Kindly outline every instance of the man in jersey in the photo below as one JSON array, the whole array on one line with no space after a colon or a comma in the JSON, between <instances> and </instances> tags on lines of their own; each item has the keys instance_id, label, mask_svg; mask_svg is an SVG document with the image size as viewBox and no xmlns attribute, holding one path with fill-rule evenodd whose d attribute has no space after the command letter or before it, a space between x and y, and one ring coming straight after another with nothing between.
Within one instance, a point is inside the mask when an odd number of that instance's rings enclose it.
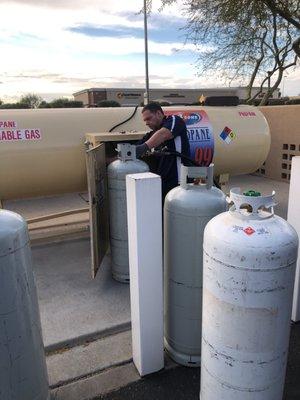
<instances>
[{"instance_id":1,"label":"man in jersey","mask_svg":"<svg viewBox=\"0 0 300 400\"><path fill-rule=\"evenodd\" d=\"M146 134L136 147L136 154L138 158L145 154L149 150L154 149L159 151L166 146L168 151L177 151L190 158L190 149L186 125L183 119L176 115L165 116L161 106L157 103L150 103L142 109L142 116L145 123L152 131ZM157 158L155 165L150 166L151 171L161 176L162 182L162 197L163 199L170 190L178 185L180 176L180 169L181 161L184 165L186 162L179 157L172 155L162 155Z\"/></svg>"}]
</instances>

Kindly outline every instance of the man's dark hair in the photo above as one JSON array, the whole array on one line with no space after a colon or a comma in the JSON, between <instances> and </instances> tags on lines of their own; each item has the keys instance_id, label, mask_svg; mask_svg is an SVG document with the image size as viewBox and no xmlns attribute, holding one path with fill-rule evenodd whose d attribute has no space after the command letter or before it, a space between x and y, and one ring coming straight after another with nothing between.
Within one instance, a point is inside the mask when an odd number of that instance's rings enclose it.
<instances>
[{"instance_id":1,"label":"man's dark hair","mask_svg":"<svg viewBox=\"0 0 300 400\"><path fill-rule=\"evenodd\" d=\"M161 106L158 102L150 102L150 103L144 106L142 110L142 113L147 110L151 112L155 112L159 111L163 114L164 114L163 110Z\"/></svg>"}]
</instances>

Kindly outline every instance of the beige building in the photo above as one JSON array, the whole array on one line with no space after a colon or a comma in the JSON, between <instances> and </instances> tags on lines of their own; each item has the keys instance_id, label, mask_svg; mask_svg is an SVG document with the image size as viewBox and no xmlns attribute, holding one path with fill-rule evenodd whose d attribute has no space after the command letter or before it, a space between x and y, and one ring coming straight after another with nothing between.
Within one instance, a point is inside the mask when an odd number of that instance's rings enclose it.
<instances>
[{"instance_id":1,"label":"beige building","mask_svg":"<svg viewBox=\"0 0 300 400\"><path fill-rule=\"evenodd\" d=\"M154 101L158 100L167 102L171 104L190 104L198 102L201 96L207 97L212 96L237 96L241 99L245 99L247 96L247 89L244 87L232 87L227 88L210 88L188 89L150 89L150 100ZM119 102L123 106L132 106L141 105L144 99L145 89L141 88L93 88L80 91L73 94L75 100L83 102L84 106L89 107L97 106L100 101L106 100ZM274 93L274 98L280 97L278 88ZM259 88L253 88L253 95L257 92Z\"/></svg>"}]
</instances>

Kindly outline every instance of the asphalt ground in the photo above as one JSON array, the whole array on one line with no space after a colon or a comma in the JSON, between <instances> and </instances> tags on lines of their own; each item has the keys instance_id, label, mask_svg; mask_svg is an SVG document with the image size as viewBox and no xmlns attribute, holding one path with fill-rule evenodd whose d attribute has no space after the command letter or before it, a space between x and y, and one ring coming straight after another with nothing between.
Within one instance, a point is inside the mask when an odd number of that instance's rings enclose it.
<instances>
[{"instance_id":1,"label":"asphalt ground","mask_svg":"<svg viewBox=\"0 0 300 400\"><path fill-rule=\"evenodd\" d=\"M99 400L184 400L199 400L200 374L200 368L195 368L179 367L168 371L157 373L142 379L135 383L129 385L116 391L97 398ZM300 323L292 325L291 332L288 362L284 397L283 400L300 400Z\"/></svg>"}]
</instances>

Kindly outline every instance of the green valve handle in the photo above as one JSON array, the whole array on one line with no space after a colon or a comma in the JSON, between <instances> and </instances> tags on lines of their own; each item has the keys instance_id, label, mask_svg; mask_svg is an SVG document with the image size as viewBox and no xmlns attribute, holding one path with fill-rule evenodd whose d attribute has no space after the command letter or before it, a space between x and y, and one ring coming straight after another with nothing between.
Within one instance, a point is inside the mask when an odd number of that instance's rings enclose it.
<instances>
[{"instance_id":1,"label":"green valve handle","mask_svg":"<svg viewBox=\"0 0 300 400\"><path fill-rule=\"evenodd\" d=\"M243 195L251 197L257 197L261 196L261 193L254 190L248 190L248 191L243 193Z\"/></svg>"}]
</instances>

